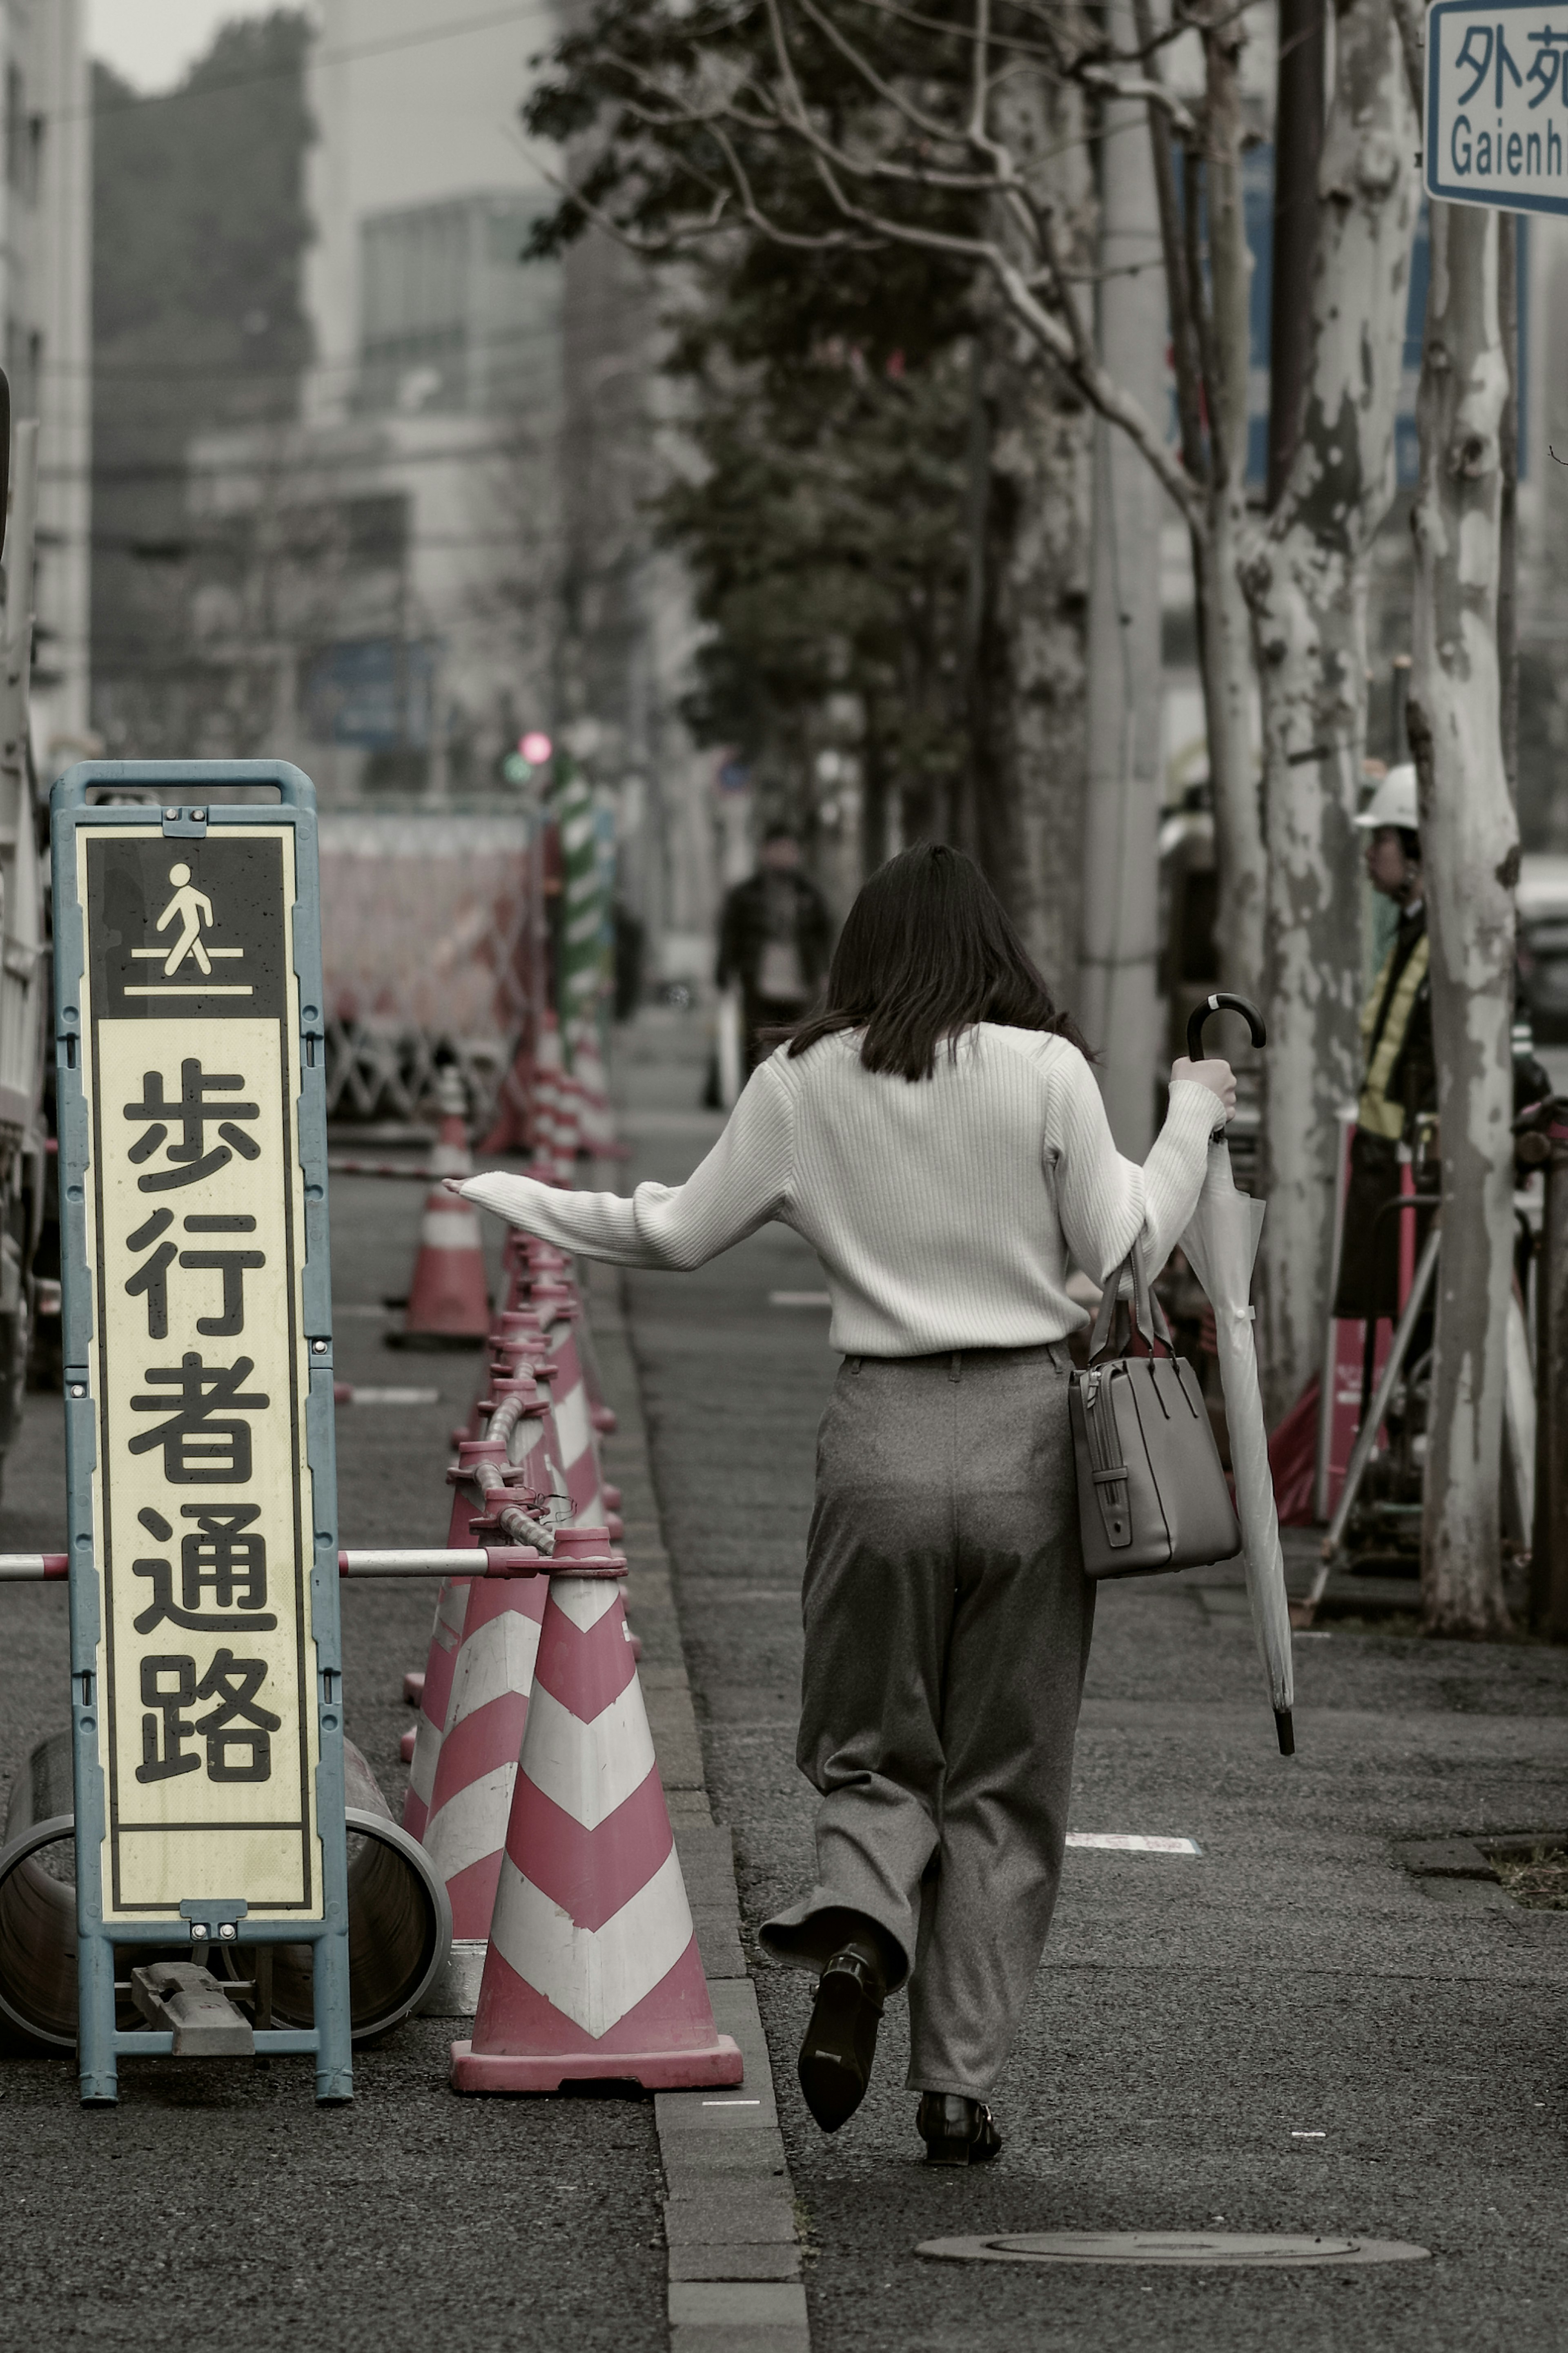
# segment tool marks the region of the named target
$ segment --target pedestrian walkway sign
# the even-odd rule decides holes
[[[1426,65],[1425,185],[1430,197],[1513,211],[1568,214],[1568,5],[1540,0],[1435,0],[1426,17]]]
[[[116,2053],[152,2052],[170,2038],[118,2031],[114,1946],[154,1946],[188,1958],[282,1941],[314,1945],[315,2028],[257,2033],[256,2047],[314,2052],[320,2097],[350,2095],[346,1882],[326,1202],[322,1006],[313,788],[295,768],[256,763],[84,764],[53,791],[58,1071],[70,1559],[82,2097],[113,2098]]]

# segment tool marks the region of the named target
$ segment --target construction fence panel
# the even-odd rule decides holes
[[[405,1123],[431,1117],[439,1067],[454,1064],[463,1080],[470,1118],[481,1127],[492,1118],[501,1085],[527,1028],[530,1015],[531,905],[535,903],[530,861],[541,853],[528,812],[492,815],[448,810],[323,812],[321,818],[321,902],[326,996],[328,1117],[336,1123]]]

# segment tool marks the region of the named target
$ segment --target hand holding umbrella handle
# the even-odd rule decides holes
[[[1240,1015],[1247,1023],[1253,1048],[1262,1050],[1268,1043],[1266,1025],[1258,1009],[1244,997],[1229,992],[1217,992],[1206,997],[1189,1017],[1186,1030],[1187,1057],[1194,1062],[1204,1059],[1203,1030],[1208,1017],[1221,1010],[1231,1010]]]
[[[1258,1009],[1244,997],[1229,992],[1216,992],[1205,998],[1189,1016],[1186,1031],[1187,1056],[1190,1060],[1196,1062],[1204,1059],[1203,1030],[1207,1018],[1219,1010],[1230,1010],[1238,1014],[1247,1022],[1253,1047],[1261,1050],[1267,1043],[1266,1025]],[[1222,1140],[1226,1133],[1223,1121],[1209,1137],[1211,1144]]]

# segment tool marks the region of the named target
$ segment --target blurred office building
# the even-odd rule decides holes
[[[307,153],[303,195],[314,235],[302,259],[302,305],[311,350],[291,415],[196,438],[189,449],[189,513],[205,558],[190,601],[192,635],[205,667],[226,674],[200,716],[203,751],[267,749],[296,759],[313,775],[324,802],[464,800],[500,786],[500,763],[521,730],[551,712],[562,384],[561,269],[522,259],[549,194],[522,155],[516,116],[543,21],[455,23],[437,0],[326,0],[309,50],[304,96],[316,136]]]
[[[100,395],[100,503],[106,544],[94,714],[115,753],[289,757],[311,775],[328,810],[504,813],[525,789],[505,767],[522,733],[539,728],[572,744],[616,812],[621,896],[647,934],[656,977],[692,977],[708,966],[716,882],[714,755],[696,753],[678,715],[695,634],[682,567],[653,545],[649,502],[669,463],[660,411],[658,295],[645,270],[594,235],[551,261],[525,259],[533,227],[557,202],[519,120],[537,57],[556,33],[550,7],[457,17],[442,0],[323,0],[311,13],[226,26],[169,105],[189,134],[254,178],[256,202],[229,201],[196,167],[165,243],[190,238],[193,288],[210,251],[191,227],[205,203],[229,204],[227,259],[184,311],[158,321],[168,273],[115,248],[166,128],[149,100],[120,142],[99,187],[100,311],[118,340]],[[251,288],[244,236],[264,220],[271,280]],[[100,144],[130,119],[100,68]]]
[[[0,313],[14,419],[39,422],[39,487],[35,556],[36,618],[32,702],[35,757],[46,782],[88,748],[90,417],[89,185],[90,144],[81,0],[10,0],[0,12],[0,54],[4,73],[4,164],[0,177]]]

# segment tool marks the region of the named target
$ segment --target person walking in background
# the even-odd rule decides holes
[[[800,844],[788,827],[774,825],[766,832],[757,871],[728,892],[721,913],[715,977],[719,989],[739,988],[748,1075],[764,1053],[758,1033],[799,1020],[816,996],[827,963],[833,928],[827,907],[816,887],[802,871]]]
[[[864,2097],[886,1998],[909,1982],[917,2127],[932,2163],[984,2162],[1002,2146],[987,2102],[1036,1978],[1062,1869],[1075,1734],[1095,1603],[1081,1556],[1068,1410],[1068,1336],[1088,1320],[1067,1293],[1068,1258],[1103,1284],[1140,1240],[1152,1274],[1196,1206],[1218,1101],[1230,1116],[1236,1084],[1225,1062],[1175,1063],[1165,1125],[1142,1167],[1119,1157],[1082,1039],[1050,996],[979,869],[948,847],[921,845],[885,864],[858,893],[832,960],[824,1003],[755,1071],[716,1145],[683,1187],[641,1184],[632,1198],[567,1192],[510,1174],[454,1181],[454,1190],[567,1250],[639,1268],[693,1269],[773,1219],[798,1231],[820,1257],[833,1303],[830,1343],[845,1358],[821,1428],[803,1597],[805,1651],[798,1762],[818,1792],[816,1884],[760,1932],[773,1954],[819,1978],[798,2071],[807,2106],[826,2132],[845,2124]]]

